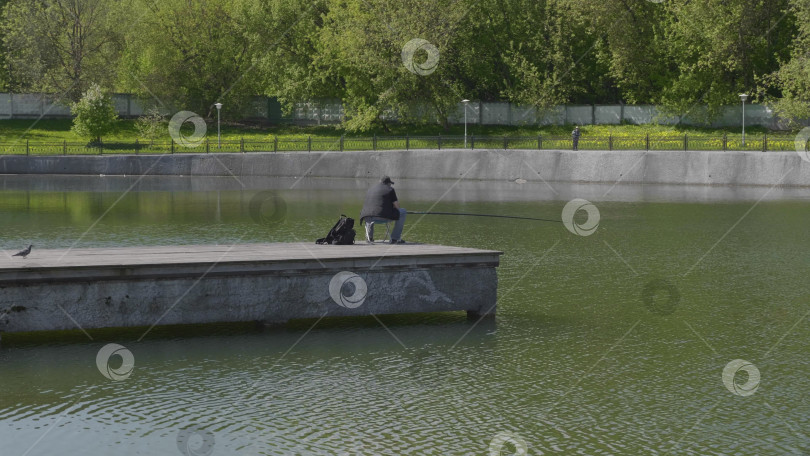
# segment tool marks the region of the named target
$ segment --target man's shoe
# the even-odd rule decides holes
[[[405,241],[401,239],[397,240],[392,239],[390,242],[392,244],[406,244],[406,242]]]

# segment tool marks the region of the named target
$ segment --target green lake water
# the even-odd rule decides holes
[[[810,455],[810,279],[810,191],[790,190],[495,183],[401,181],[395,186],[405,209],[559,218],[567,201],[579,196],[598,207],[600,222],[592,236],[573,235],[562,224],[488,218],[409,215],[403,238],[409,241],[501,250],[497,320],[476,325],[460,313],[296,322],[283,329],[262,331],[230,326],[156,331],[140,342],[138,331],[77,332],[65,338],[16,339],[6,335],[0,354],[0,455],[162,455],[205,454],[222,455],[355,454],[418,455],[565,454]],[[307,241],[322,237],[341,213],[357,217],[368,180],[239,181],[222,179],[39,176],[0,178],[0,239],[7,252],[31,243],[40,248]],[[135,366],[129,379],[107,380],[95,366],[98,349],[113,341],[132,352]],[[266,188],[274,188],[285,208],[261,206],[266,216],[258,218],[249,203]],[[750,364],[723,379],[734,360],[745,360]]]

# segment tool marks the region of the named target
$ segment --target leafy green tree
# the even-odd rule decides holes
[[[101,137],[106,134],[114,131],[118,118],[112,99],[108,95],[104,93],[99,85],[95,84],[91,84],[90,88],[86,91],[81,99],[77,102],[73,103],[71,111],[74,116],[72,131],[82,137],[87,138],[96,142],[101,142]]]
[[[9,31],[4,27],[0,29],[0,91],[8,91],[15,86],[9,73],[8,52],[5,42],[5,36]],[[6,7],[8,0],[0,0],[0,12]],[[0,13],[0,22],[2,20],[2,13]]]
[[[143,16],[140,26],[126,35],[126,49],[122,62],[122,82],[127,89],[147,98],[152,98],[168,109],[187,109],[210,118],[216,101],[224,103],[223,114],[240,112],[249,103],[251,96],[261,92],[257,82],[258,73],[253,72],[254,60],[262,53],[247,28],[252,19],[248,16],[256,0],[145,0],[139,7]]]
[[[499,77],[492,80],[489,85],[498,88],[492,92],[492,99],[503,99],[544,108],[567,102],[578,92],[583,92],[590,78],[593,56],[587,56],[585,40],[585,27],[581,16],[566,0],[487,0],[481,4],[481,9],[470,12],[474,18],[471,22],[477,30],[473,36],[469,36],[465,41],[475,47],[471,60],[475,61],[477,56],[484,56]],[[478,67],[473,74],[473,79],[479,79],[488,72],[487,68]]]
[[[77,101],[93,81],[110,88],[115,78],[116,63],[121,52],[121,36],[118,31],[125,23],[118,15],[126,2],[110,0],[10,0],[3,12],[4,45],[7,50],[7,63],[13,90],[30,90],[64,94],[68,100]]]
[[[791,0],[791,7],[796,16],[796,22],[798,26],[798,33],[792,47],[790,59],[783,63],[777,71],[763,79],[763,88],[761,95],[773,104],[777,113],[794,127],[801,127],[801,122],[810,119],[810,0]],[[782,96],[775,96],[766,92],[769,88],[778,90],[777,94]]]
[[[332,86],[336,96],[343,100],[346,113],[345,126],[350,130],[363,130],[382,122],[381,117],[384,113],[393,113],[403,120],[440,122],[446,126],[448,117],[453,114],[458,101],[466,96],[461,74],[463,67],[459,61],[459,31],[468,26],[466,13],[475,3],[471,0],[437,0],[427,9],[423,2],[415,0],[392,2],[381,0],[329,0],[315,46],[317,51],[314,60],[322,79],[336,82]],[[427,104],[429,111],[425,112],[418,109],[418,104]]]
[[[598,102],[655,103],[660,99],[661,93],[671,82],[674,76],[672,63],[667,52],[666,36],[668,20],[667,9],[663,4],[646,1],[629,2],[625,0],[567,0],[571,11],[569,15],[585,26],[576,35],[587,36],[588,46],[583,52],[581,45],[577,51],[577,72],[583,72],[587,78],[581,85],[585,93],[579,92],[580,100],[590,103]],[[586,93],[592,95],[588,100],[581,99]]]
[[[810,0],[478,0],[87,0],[5,0],[2,36],[7,76],[0,69],[0,84],[10,89],[65,93],[76,102],[94,81],[104,87],[133,92],[162,106],[162,112],[186,109],[211,118],[215,101],[223,102],[225,118],[242,116],[255,93],[278,97],[287,112],[300,101],[341,99],[345,108],[345,128],[364,131],[392,115],[403,121],[448,123],[461,99],[490,101],[503,100],[545,108],[564,103],[649,103],[663,105],[668,112],[711,120],[725,106],[738,103],[737,93],[758,88],[785,116],[810,117],[810,82],[807,50],[810,46]],[[411,60],[403,63],[403,52],[411,49]]]
[[[288,115],[296,102],[310,100],[340,97],[340,78],[327,70],[331,64],[319,53],[321,32],[325,15],[328,11],[327,0],[264,0],[255,2],[246,8],[246,29],[254,47],[259,50],[253,57],[254,67],[250,73],[249,77],[259,82],[260,90],[256,93],[262,93],[279,99]]]
[[[661,4],[668,9],[668,20],[666,38],[669,60],[676,69],[674,76],[661,93],[660,103],[672,113],[681,114],[689,112],[708,121],[718,115],[723,106],[739,104],[738,94],[756,89],[758,77],[772,72],[789,52],[792,33],[792,19],[784,14],[788,0],[706,0],[700,1],[672,0]],[[695,108],[702,105],[709,107],[702,116]]]

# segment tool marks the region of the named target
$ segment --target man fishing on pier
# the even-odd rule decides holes
[[[388,223],[395,221],[394,228],[390,235],[390,244],[403,244],[405,243],[401,238],[406,216],[406,210],[400,207],[396,193],[393,187],[394,183],[389,176],[383,176],[378,184],[374,185],[368,190],[360,216],[360,221],[364,225],[366,234],[366,240],[372,244],[374,241],[374,223]]]

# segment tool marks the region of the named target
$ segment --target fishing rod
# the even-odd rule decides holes
[[[562,223],[562,220],[547,219],[526,217],[514,216],[502,215],[486,214],[464,213],[441,212],[421,211],[407,211],[407,214],[435,215],[469,216],[471,216],[501,218],[517,219],[538,221],[551,222],[555,222]]]

